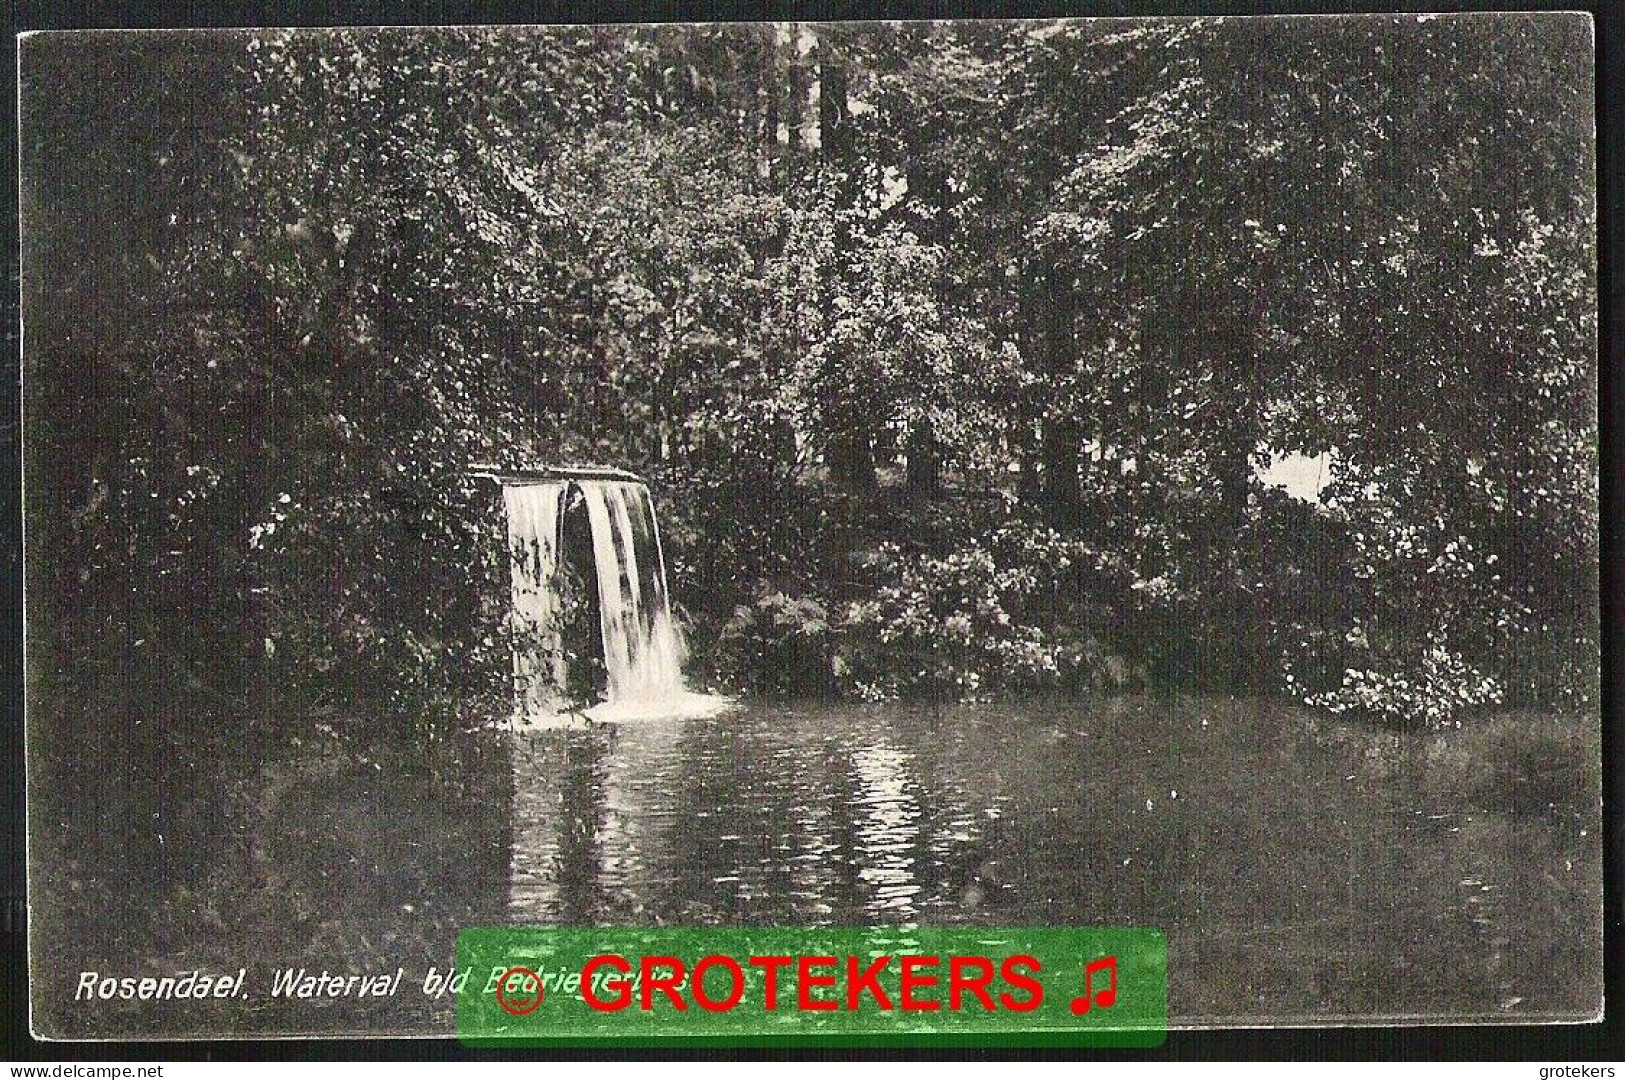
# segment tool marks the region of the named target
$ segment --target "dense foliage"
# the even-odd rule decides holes
[[[473,462],[606,461],[651,478],[697,678],[740,691],[875,696],[1208,687],[1287,694],[1333,710],[1447,724],[1495,702],[1589,703],[1597,681],[1595,299],[1588,28],[1581,18],[1378,17],[1369,19],[523,30],[256,32],[190,38],[30,40],[24,46],[28,466],[35,685],[116,713],[82,721],[102,752],[190,766],[206,741],[354,716],[434,737],[436,708],[502,710],[507,692],[501,524],[494,490],[468,473]],[[1332,463],[1319,499],[1293,499],[1259,481],[1270,460],[1292,453]]]

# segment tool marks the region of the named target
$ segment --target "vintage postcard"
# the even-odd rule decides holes
[[[1274,1025],[1591,1022],[1602,1010],[1596,181],[1592,22],[1584,14],[1462,15],[33,33],[20,41],[29,891],[32,1030],[53,1039],[282,1036],[731,1033],[834,1033],[1153,1029]],[[570,970],[510,961],[520,939]],[[586,1028],[539,1028],[571,1007]]]

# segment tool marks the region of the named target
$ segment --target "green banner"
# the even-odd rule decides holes
[[[598,928],[477,928],[459,934],[456,978],[458,1036],[466,1043],[484,1046],[532,1045],[581,1040],[658,1043],[673,1037],[724,1039],[733,1044],[823,1043],[1020,1044],[1147,1047],[1162,1044],[1167,1030],[1167,948],[1162,931],[1144,928],[676,928],[606,927]]]

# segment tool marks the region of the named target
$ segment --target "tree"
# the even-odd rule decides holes
[[[89,576],[52,582],[122,632],[123,665],[151,642],[214,688],[278,685],[331,705],[365,684],[409,718],[423,696],[503,694],[499,524],[471,463],[607,459],[648,473],[662,501],[677,593],[706,628],[762,595],[857,596],[977,549],[1051,561],[1031,617],[1136,654],[1189,633],[1223,655],[1187,682],[1306,676],[1305,653],[1332,674],[1293,692],[1335,704],[1346,671],[1475,670],[1503,691],[1543,698],[1583,677],[1593,613],[1528,552],[1555,553],[1565,582],[1594,561],[1594,417],[1586,343],[1593,331],[1587,112],[1567,87],[1537,74],[1579,55],[1577,22],[1391,18],[1315,22],[1198,20],[767,27],[281,32],[201,39],[123,57],[135,107],[94,81],[76,82],[59,115],[24,118],[32,160],[79,156],[31,196],[33,230],[48,253],[87,233],[108,242],[29,281],[33,380],[56,423],[35,457],[47,545]],[[1335,456],[1336,474],[1313,526],[1318,550],[1291,554],[1305,518],[1268,497],[1253,476],[1264,458],[1288,451]],[[1352,599],[1313,628],[1296,623],[1270,569],[1300,557],[1284,576]],[[109,639],[64,621],[63,670]],[[199,611],[241,639],[214,650],[190,632]],[[994,543],[1007,518],[1044,542]]]

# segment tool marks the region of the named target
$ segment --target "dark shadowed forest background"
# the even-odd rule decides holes
[[[1303,22],[1267,20],[232,33],[26,40],[23,51],[29,670],[36,766],[96,829],[40,821],[34,839],[58,864],[207,910],[200,868],[236,859],[246,881],[275,889],[277,868],[243,842],[262,804],[233,786],[247,747],[346,747],[363,762],[445,792],[443,860],[456,860],[458,804],[505,780],[465,731],[510,707],[507,577],[498,491],[469,467],[593,461],[637,470],[654,491],[693,684],[737,694],[875,700],[1208,692],[1278,698],[1366,724],[1456,729],[1508,708],[1595,717],[1598,671],[1593,120],[1585,19],[1414,17]],[[1313,462],[1324,482],[1306,498],[1262,480],[1279,460]]]

